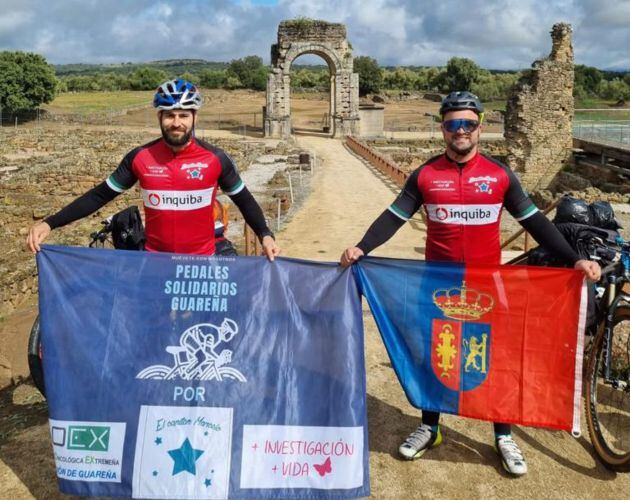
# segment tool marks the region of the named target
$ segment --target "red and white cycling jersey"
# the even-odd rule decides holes
[[[456,163],[443,154],[430,160],[412,173],[400,195],[388,209],[400,218],[407,221],[423,204],[427,218],[426,260],[434,261],[453,261],[477,264],[499,264],[501,255],[500,246],[500,217],[503,206],[520,222],[537,212],[537,208],[523,190],[515,175],[508,167],[493,159],[479,153],[464,165]]]
[[[231,158],[223,151],[195,138],[182,151],[174,152],[161,138],[131,151],[107,180],[107,185],[116,192],[123,192],[139,181],[145,214],[146,250],[192,254],[213,254],[215,241],[214,232],[213,203],[218,186],[228,195],[235,195],[243,189],[244,185]]]

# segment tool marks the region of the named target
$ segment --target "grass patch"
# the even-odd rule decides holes
[[[90,113],[110,111],[117,111],[134,106],[152,103],[154,91],[117,91],[115,92],[89,92],[63,93],[56,97],[52,103],[44,106],[44,109],[53,113],[85,114]]]
[[[485,109],[488,110],[496,110],[505,111],[507,103],[507,100],[495,100],[497,101],[492,101],[484,102],[483,104]]]
[[[609,108],[617,102],[598,98],[587,98],[585,99],[575,99],[575,109],[602,109]]]
[[[630,109],[625,109],[617,111],[603,111],[585,112],[576,109],[574,116],[575,122],[584,121],[626,121],[630,120]]]

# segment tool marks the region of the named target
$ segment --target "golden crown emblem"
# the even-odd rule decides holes
[[[492,310],[494,306],[494,300],[491,295],[472,289],[468,289],[464,280],[461,288],[440,289],[433,291],[433,301],[436,306],[441,309],[445,316],[455,319],[466,320],[478,320],[482,316]]]

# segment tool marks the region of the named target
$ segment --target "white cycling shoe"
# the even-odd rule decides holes
[[[433,432],[431,426],[423,424],[418,427],[415,431],[410,434],[399,448],[399,452],[405,459],[412,460],[419,458],[425,453],[427,449],[438,446],[442,441],[442,436],[439,426],[436,432]]]
[[[515,476],[521,476],[527,474],[527,465],[521,450],[511,436],[499,436],[495,441],[495,448],[501,459],[504,469],[509,473]]]

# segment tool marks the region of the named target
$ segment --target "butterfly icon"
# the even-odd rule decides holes
[[[323,464],[314,464],[314,467],[320,476],[324,476],[328,473],[332,473],[331,461],[330,457],[328,457]]]

